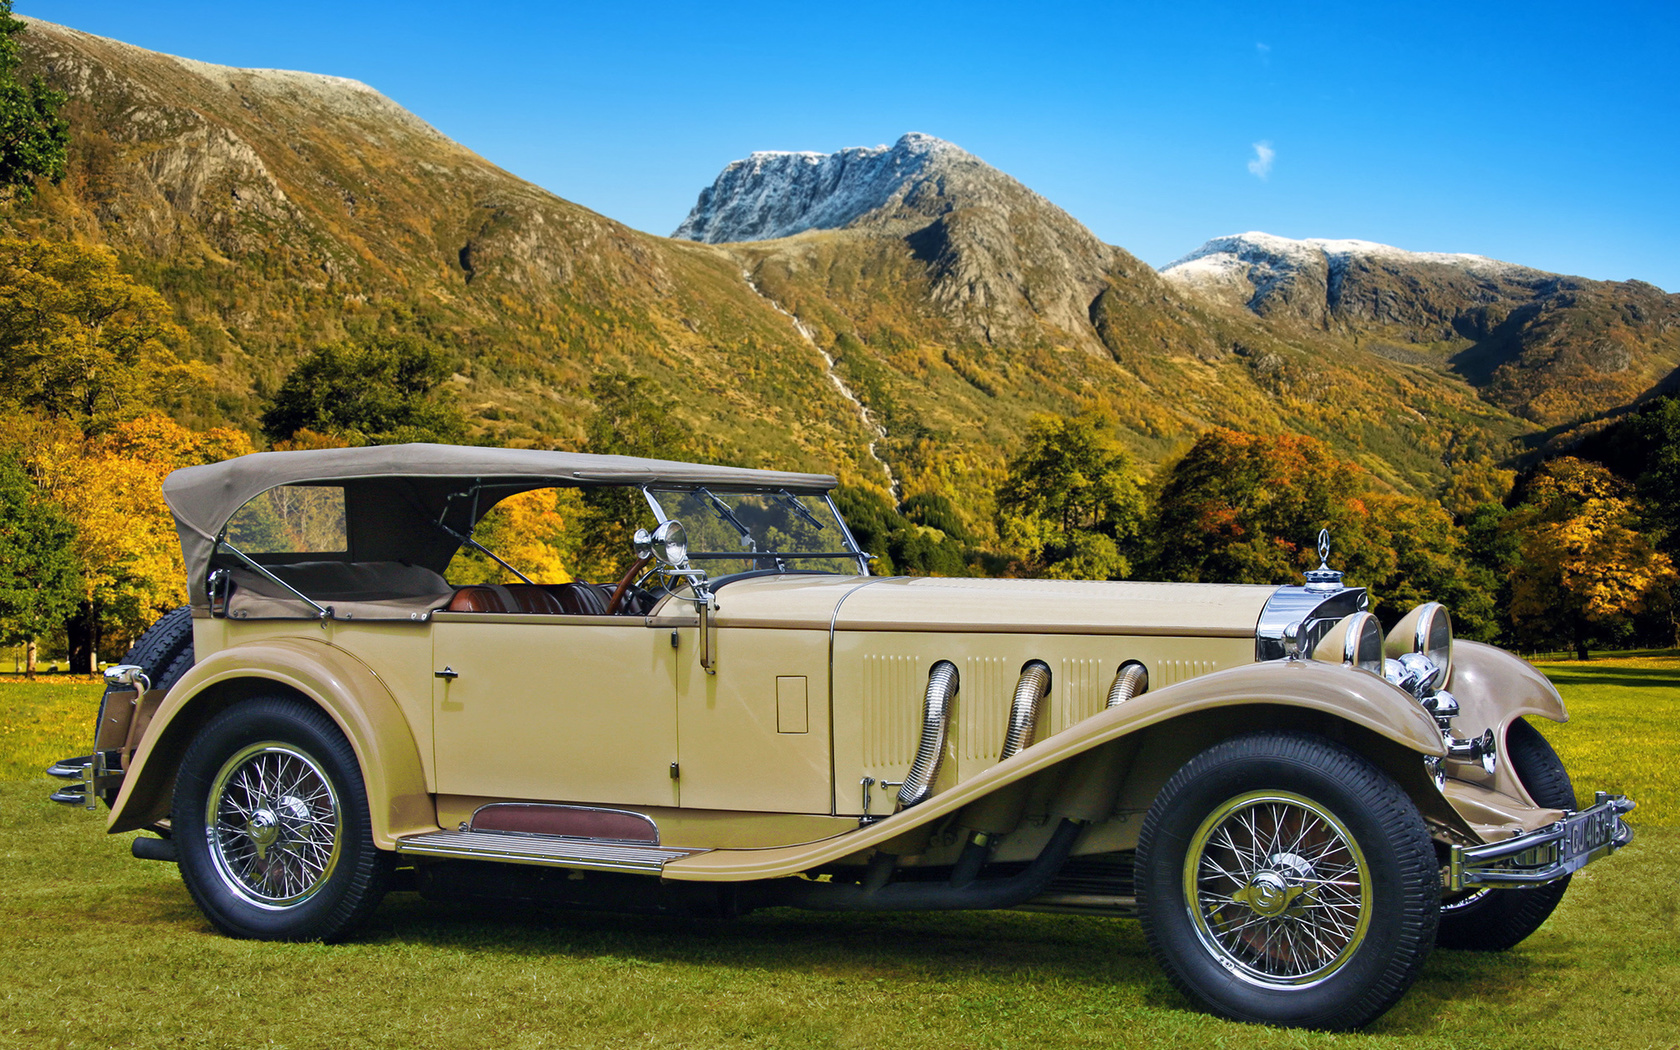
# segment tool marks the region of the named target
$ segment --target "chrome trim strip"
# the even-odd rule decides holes
[[[1168,625],[1162,626],[1101,624],[1080,625],[1025,623],[923,622],[884,621],[852,621],[843,629],[849,632],[1024,634],[1039,635],[1050,634],[1067,635],[1207,638],[1252,638],[1255,632],[1248,628],[1192,628]],[[870,577],[871,581],[893,579],[886,577]]]

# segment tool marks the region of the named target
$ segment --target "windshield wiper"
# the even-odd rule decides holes
[[[825,528],[824,524],[810,512],[808,508],[796,497],[785,489],[781,489],[778,494],[778,498],[786,502],[800,517],[813,526],[820,532]]]
[[[705,497],[720,516],[738,531],[743,549],[756,554],[756,543],[750,531],[735,515],[728,505],[704,487],[694,489],[697,494]]]

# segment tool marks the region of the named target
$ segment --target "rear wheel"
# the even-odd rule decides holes
[[[1261,733],[1228,740],[1191,759],[1164,787],[1146,816],[1137,853],[1137,885],[1142,924],[1153,955],[1179,990],[1218,1014],[1238,1020],[1309,1028],[1346,1029],[1366,1024],[1388,1009],[1409,988],[1432,947],[1439,905],[1439,878],[1431,842],[1417,808],[1392,780],[1352,751],[1319,737],[1292,733]]]
[[[372,841],[366,796],[354,752],[330,718],[316,708],[284,697],[245,700],[214,717],[194,739],[180,765],[172,818],[182,876],[195,901],[218,929],[231,936],[272,940],[334,940],[346,934],[376,908],[389,882],[393,856],[377,849]]]
[[[1524,888],[1482,890],[1444,900],[1436,943],[1442,948],[1478,951],[1502,951],[1510,949],[1538,930],[1559,904],[1571,880],[1567,877],[1544,885]],[[1550,809],[1575,809],[1575,793],[1565,767],[1550,744],[1533,726],[1519,718],[1510,724],[1506,739],[1506,760],[1535,803]]]

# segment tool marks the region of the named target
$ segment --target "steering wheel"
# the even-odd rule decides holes
[[[606,609],[606,615],[613,615],[618,612],[633,581],[652,559],[650,555],[639,558],[618,582]]]

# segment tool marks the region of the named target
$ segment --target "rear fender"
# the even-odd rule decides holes
[[[366,665],[324,641],[280,637],[223,649],[192,668],[168,693],[140,739],[108,818],[108,831],[115,833],[149,826],[169,816],[177,768],[192,738],[216,713],[241,700],[258,695],[291,694],[322,709],[334,720],[355,751],[367,793],[374,841],[381,848],[392,848],[399,836],[437,829],[435,807],[427,788],[415,735],[388,689]]]

